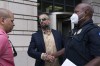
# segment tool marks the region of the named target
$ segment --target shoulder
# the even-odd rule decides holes
[[[54,36],[60,36],[61,38],[62,35],[60,31],[52,29],[52,32]]]
[[[60,31],[53,29],[52,28],[52,32],[60,33]]]
[[[36,36],[42,34],[42,30],[40,30],[35,32],[31,35],[33,36]]]
[[[99,36],[100,34],[100,27],[99,26],[95,26],[95,27],[91,29],[88,33],[88,35],[95,36]]]
[[[3,35],[0,35],[0,43],[4,45],[5,44],[8,42],[8,38]]]
[[[92,33],[99,32],[100,31],[100,27],[96,25],[92,25],[91,27],[93,28],[88,32]]]

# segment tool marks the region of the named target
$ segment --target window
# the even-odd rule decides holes
[[[65,5],[69,5],[74,6],[75,4],[75,0],[65,0]]]
[[[64,4],[64,0],[54,0],[55,3],[59,3]]]
[[[38,13],[43,12],[48,12],[49,13],[57,11],[58,12],[62,12],[60,11],[65,12],[73,12],[74,8],[77,4],[81,2],[81,0],[76,0],[78,1],[74,0],[38,0],[38,4],[39,2],[40,4],[38,7]]]
[[[54,6],[54,10],[52,11],[57,12],[63,12],[64,10],[64,5],[60,5],[56,4]]]
[[[42,12],[48,12],[48,13],[52,11],[52,3],[47,2],[43,2],[42,5]]]
[[[74,6],[65,6],[65,11],[68,12],[73,12],[74,10]]]

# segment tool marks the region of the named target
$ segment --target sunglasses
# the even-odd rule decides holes
[[[49,18],[42,18],[44,19],[39,19],[39,22],[42,22],[46,20],[49,20]]]

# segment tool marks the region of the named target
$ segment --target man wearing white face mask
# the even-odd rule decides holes
[[[99,26],[93,24],[93,22],[92,18],[94,10],[93,9],[91,5],[90,4],[82,3],[80,4],[78,4],[75,9],[74,12],[74,13],[71,17],[71,19],[70,17],[72,23],[76,24],[76,26],[73,30],[70,38],[67,40],[65,49],[66,57],[76,65],[79,66],[100,66],[100,27],[97,27]]]

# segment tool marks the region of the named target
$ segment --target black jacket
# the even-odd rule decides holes
[[[73,31],[73,33],[68,40],[67,39],[65,50],[66,48],[65,54],[66,52],[66,57],[78,66],[83,66],[93,59],[95,56],[100,56],[100,27],[97,26],[93,24],[93,22],[91,18],[90,20],[85,23],[79,28],[75,28]]]

